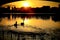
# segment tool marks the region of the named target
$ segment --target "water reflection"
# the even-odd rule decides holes
[[[0,22],[1,27],[3,25],[5,27],[5,26],[8,27],[10,30],[15,30],[18,31],[19,30],[19,31],[25,31],[25,32],[40,32],[41,29],[46,29],[46,30],[50,28],[60,28],[60,22],[56,22],[52,20],[52,16],[48,17],[47,18],[49,18],[49,19],[46,19],[46,17],[44,17],[42,16],[42,18],[41,17],[36,18],[36,17],[30,17],[30,18],[26,17],[23,18],[23,16],[22,17],[19,17],[19,16],[14,17],[16,16],[10,15],[9,18],[8,17],[0,18],[1,21]],[[14,25],[17,22],[18,25],[16,29],[14,26],[11,26],[11,25]],[[23,26],[21,26],[21,24],[24,21],[24,27]],[[45,19],[42,19],[42,18],[45,18]],[[9,26],[10,26],[10,27]]]

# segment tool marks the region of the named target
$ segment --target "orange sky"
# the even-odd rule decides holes
[[[30,7],[38,7],[47,6],[54,7],[58,7],[58,6],[60,3],[56,2],[48,1],[41,1],[37,0],[33,1],[30,0],[26,1],[28,0],[24,1],[18,1],[10,3],[8,3],[1,6],[3,7],[7,7],[5,6],[10,5],[10,7],[13,7],[13,5],[18,8],[23,7],[25,3],[29,4]]]

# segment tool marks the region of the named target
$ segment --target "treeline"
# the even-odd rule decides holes
[[[50,9],[50,6],[44,6],[40,8],[39,7],[33,8],[29,7],[25,8],[25,7],[18,8],[14,7],[15,8],[10,8],[9,6],[6,8],[4,8],[0,7],[0,13],[60,13],[60,4],[59,7],[51,7]]]

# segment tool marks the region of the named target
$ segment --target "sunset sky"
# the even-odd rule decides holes
[[[54,7],[58,7],[58,6],[60,3],[56,2],[48,1],[36,0],[27,0],[23,1],[19,1],[8,3],[1,6],[3,7],[7,7],[7,5],[11,5],[9,6],[11,7],[15,6],[17,8],[24,7],[28,6],[26,7],[34,7],[32,8],[37,7],[47,6]]]

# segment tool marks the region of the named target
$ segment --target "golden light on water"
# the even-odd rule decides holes
[[[26,23],[28,23],[29,21],[26,17],[24,21]]]
[[[24,21],[25,26],[24,27],[20,26],[16,26],[18,27],[16,28],[13,26],[11,28],[12,30],[16,30],[19,31],[17,30],[21,31],[25,31],[29,32],[30,30],[30,32],[35,31],[37,31],[37,29],[34,29],[33,27],[45,29],[52,28],[60,28],[60,22],[54,22],[51,18],[47,20],[39,19],[37,19],[33,17],[34,18],[28,19],[30,18],[25,18]],[[2,18],[2,22],[1,20],[0,25],[10,25],[14,25],[17,20],[17,24],[19,24],[20,25],[22,21],[23,23],[23,19],[19,17],[16,17],[16,19],[12,18],[10,20],[6,17],[7,18]],[[30,26],[29,27],[29,25],[30,25]],[[32,26],[32,27],[31,28],[31,26]],[[40,30],[38,30],[38,31],[39,31]]]

